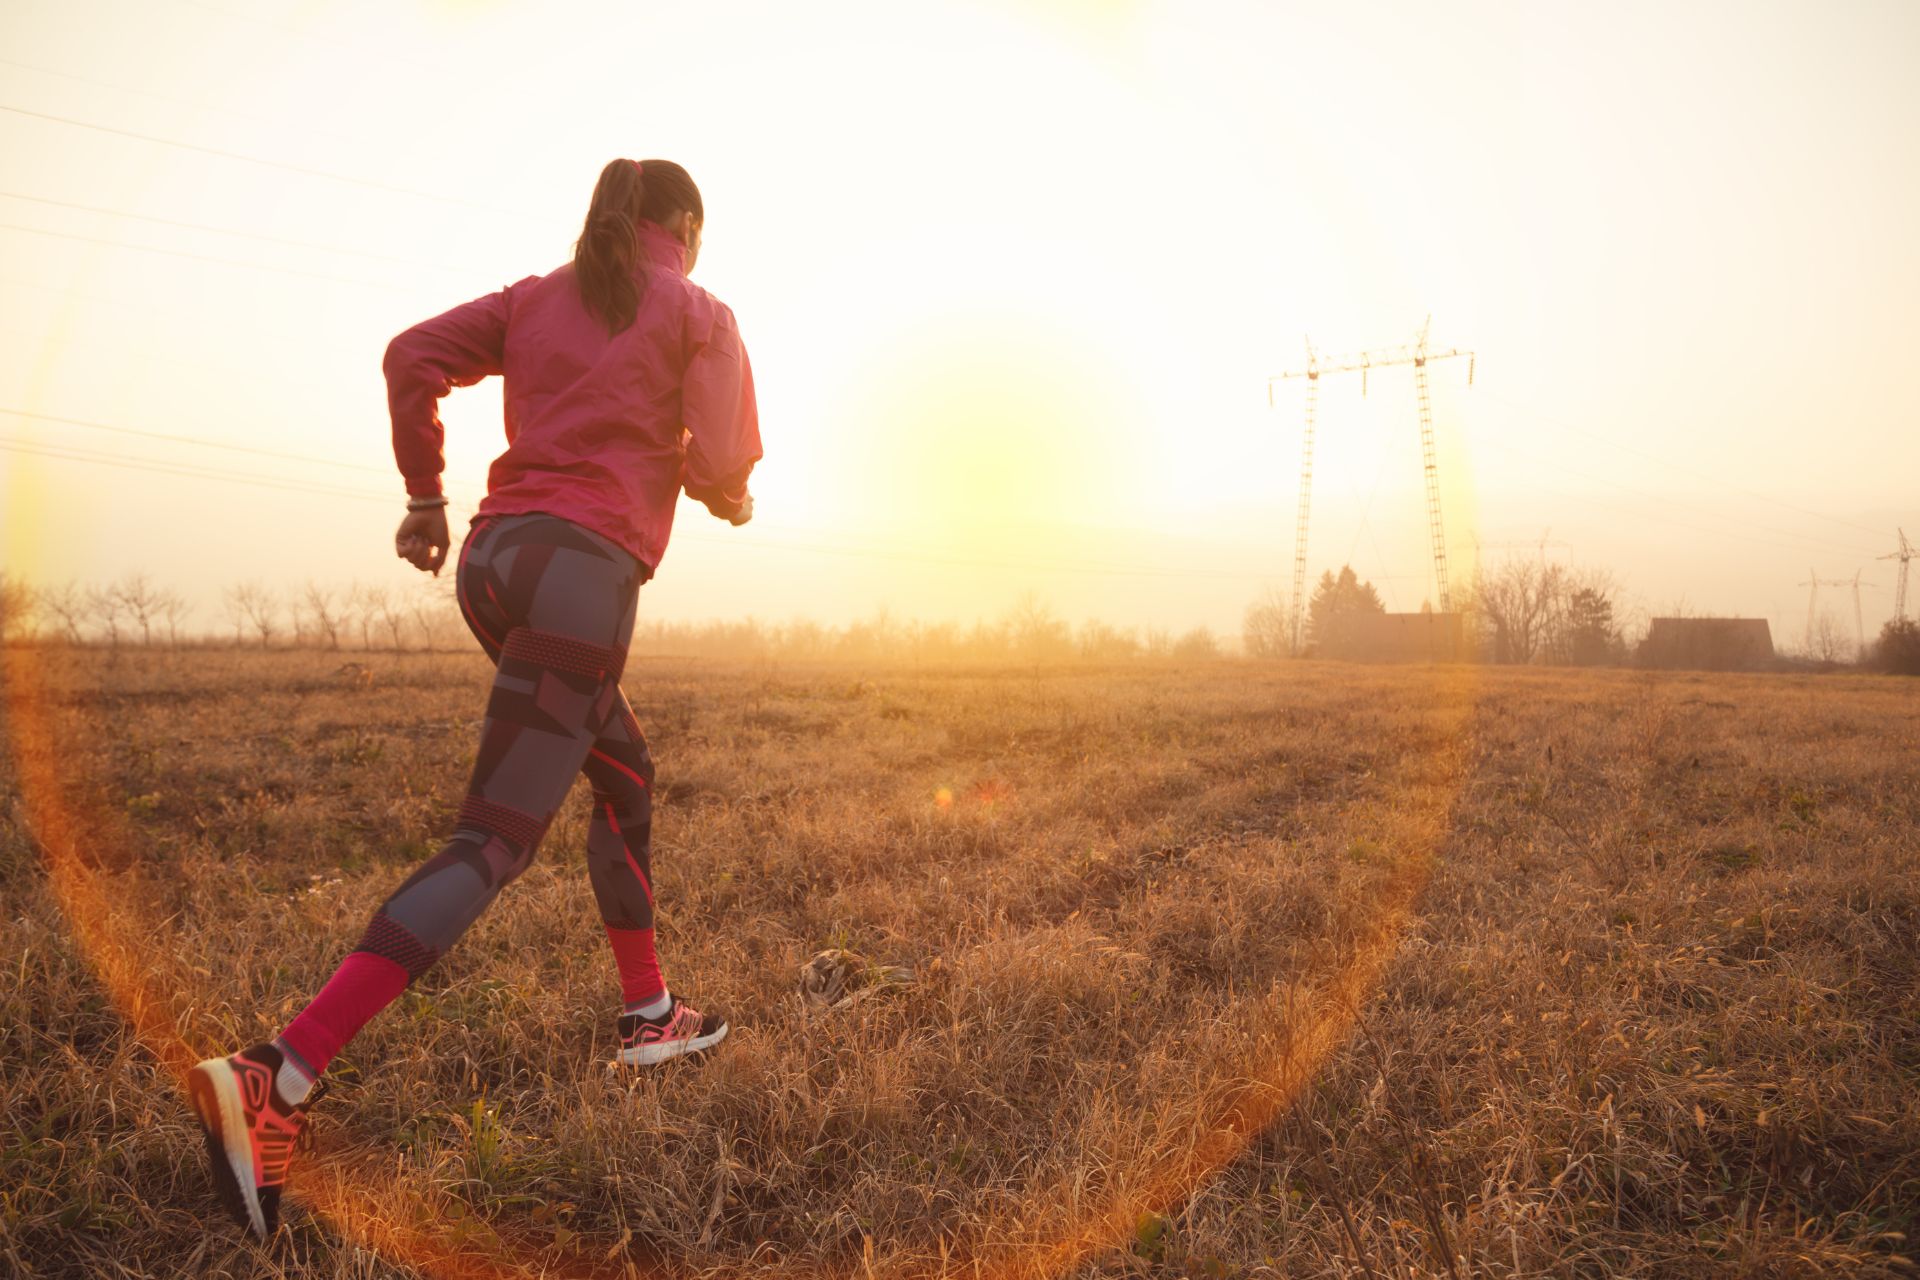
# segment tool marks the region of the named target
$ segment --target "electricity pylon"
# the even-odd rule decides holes
[[[1450,612],[1449,564],[1447,555],[1437,469],[1437,458],[1426,365],[1431,361],[1465,356],[1469,361],[1468,387],[1473,383],[1477,354],[1457,349],[1431,350],[1428,344],[1431,316],[1427,317],[1414,344],[1371,350],[1338,357],[1323,357],[1308,340],[1306,366],[1268,378],[1269,405],[1274,405],[1273,388],[1277,381],[1299,378],[1307,379],[1301,477],[1297,507],[1293,589],[1293,651],[1301,651],[1314,437],[1319,381],[1325,375],[1359,371],[1363,398],[1367,391],[1370,369],[1412,364],[1420,423],[1427,512],[1440,612]]]
[[[1809,606],[1805,644],[1809,656],[1813,651],[1813,635],[1819,587],[1823,585],[1838,587],[1851,587],[1856,621],[1856,660],[1864,659],[1866,652],[1863,614],[1860,592],[1863,585],[1861,572],[1857,570],[1852,579],[1820,579],[1816,571],[1810,569],[1810,580],[1797,585],[1809,586],[1810,592]]]
[[[1897,560],[1899,564],[1896,581],[1893,614],[1895,621],[1904,621],[1910,560],[1920,553],[1909,541],[1903,529],[1896,529],[1899,539],[1899,547],[1897,551],[1877,558],[1883,560]]]

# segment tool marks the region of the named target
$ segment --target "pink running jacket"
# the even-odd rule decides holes
[[[488,489],[473,518],[540,511],[570,519],[617,542],[653,569],[664,554],[680,489],[722,518],[739,511],[753,464],[762,457],[751,368],[731,310],[685,276],[685,247],[655,222],[642,222],[636,276],[644,277],[636,322],[616,336],[581,303],[571,262],[543,276],[532,276],[415,325],[391,340],[384,357],[395,456],[411,497],[440,494],[444,431],[437,403],[452,388],[502,374],[507,448],[490,466]]]

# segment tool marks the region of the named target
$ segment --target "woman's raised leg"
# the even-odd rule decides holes
[[[500,653],[472,777],[452,834],[438,853],[417,869],[376,911],[359,943],[330,984],[279,1038],[290,1059],[316,1076],[359,1028],[450,948],[504,887],[528,866],[547,827],[622,699],[619,687],[642,571],[637,561],[595,535],[551,516],[502,521],[463,558],[457,585],[474,611],[483,597],[509,625],[499,640]]]
[[[618,686],[644,568],[618,547],[564,520],[543,516],[501,519],[465,548],[455,581],[471,626],[479,597],[496,611],[498,661],[473,774],[450,839],[376,910],[358,945],[316,996],[275,1041],[201,1063],[190,1074],[190,1096],[206,1135],[216,1183],[231,1212],[263,1238],[274,1230],[284,1173],[315,1082],[333,1055],[458,939],[503,887],[527,867],[555,811],[622,698]]]

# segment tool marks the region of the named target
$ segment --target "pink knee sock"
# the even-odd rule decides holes
[[[628,1006],[644,1005],[658,998],[666,988],[658,966],[652,928],[624,929],[607,926],[606,932],[615,957],[624,999]]]
[[[349,954],[323,988],[282,1033],[280,1039],[293,1048],[316,1076],[370,1019],[398,998],[408,984],[407,970],[389,958],[357,950]]]

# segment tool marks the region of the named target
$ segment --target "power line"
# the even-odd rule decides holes
[[[1093,563],[995,560],[784,541],[706,535],[685,531],[678,536],[691,541],[725,543],[740,549],[776,550],[967,567],[1017,569],[1046,572],[1145,577],[1204,577],[1244,581],[1268,576],[1262,572],[1105,565]],[[364,490],[286,480],[248,473],[155,459],[132,459],[75,446],[0,438],[0,450],[197,479],[210,479],[274,489],[392,505],[398,499],[393,495],[377,495]]]
[[[994,560],[917,552],[716,535],[683,531],[679,537],[742,549],[750,548],[962,567],[997,568],[1109,576],[1206,578],[1245,581],[1271,576],[1266,572],[1242,572],[1222,569],[1170,568],[1072,561]],[[359,500],[393,502],[395,497],[230,471],[212,470],[201,464],[152,459],[130,460],[81,452],[82,446],[21,441],[13,447],[16,452],[32,451],[79,461],[98,461],[135,469],[164,469],[168,474],[252,483]],[[314,465],[322,465],[382,476],[394,474],[383,468],[213,440],[0,406],[0,413],[66,425]],[[1662,508],[1673,504],[1605,477],[1593,476],[1550,462],[1529,450],[1515,449],[1516,453],[1564,473],[1615,487]],[[1752,540],[1748,533],[1695,524],[1657,509],[1651,518],[1695,532],[1736,541]],[[1765,539],[1782,550],[1801,551],[1805,545],[1822,544],[1853,552],[1855,548],[1790,533],[1784,535],[1802,547]],[[1707,518],[1724,519],[1711,512]]]
[[[809,553],[954,566],[1120,576],[1206,578],[1242,581],[1261,579],[1271,576],[1267,570],[1244,572],[1228,570],[1114,565],[1086,562],[1023,560],[991,560],[929,553],[755,539],[751,536],[710,535],[686,532],[676,536],[704,542],[722,543],[741,548],[800,551]]]
[[[9,58],[0,58],[0,64],[115,92],[125,93],[170,102],[200,110],[247,120],[251,123],[257,123],[257,116],[210,104],[144,89],[116,84]]]
[[[996,560],[769,539],[682,532],[679,539],[720,544],[742,550],[788,551],[866,559],[936,564],[950,566],[1109,576],[1203,578],[1240,581],[1256,580],[1272,576],[1267,571],[1239,572],[1230,570],[1107,565],[1097,563],[1030,560]],[[218,480],[257,487],[391,505],[397,500],[395,495],[296,481],[155,459],[131,459],[72,446],[0,439],[0,450],[190,478]],[[1745,541],[1744,535],[1696,525],[1664,516],[1655,516],[1663,521],[1711,535]],[[184,443],[211,443],[180,437]],[[26,415],[71,422],[46,415]],[[134,434],[158,434],[122,429]]]
[[[62,299],[78,299],[93,303],[117,317],[139,315],[153,318],[169,323],[178,323],[178,306],[157,305],[140,294],[110,294],[66,284],[55,284],[0,275],[0,284],[16,289],[30,289]],[[303,353],[321,353],[343,360],[365,359],[366,345],[357,342],[350,345],[325,341],[316,333],[303,336]],[[258,317],[225,311],[208,319],[215,322],[225,319],[234,327],[247,329],[248,336],[258,336]],[[171,362],[230,375],[236,372],[231,363],[223,364],[173,356]],[[21,334],[41,336],[45,334],[23,326],[9,326]],[[22,313],[30,318],[50,322],[51,317],[43,313]],[[270,379],[278,385],[287,385],[285,377],[275,376]],[[197,330],[204,334],[212,330]]]
[[[326,357],[304,361],[300,374],[269,371],[250,363],[197,359],[193,354],[171,353],[165,358],[169,371],[189,368],[215,374],[228,387],[241,380],[270,385],[279,393],[318,393],[323,384],[329,391],[338,387],[338,378],[326,372],[343,362],[365,360],[365,344],[353,344],[352,350],[337,342],[322,342],[317,336],[301,348],[308,357]],[[72,310],[20,312],[22,316],[38,324],[22,324],[0,319],[0,328],[28,339],[48,340],[57,328],[82,319],[92,323],[102,318],[138,320],[142,316],[158,318],[170,324],[178,323],[177,309],[157,307],[146,301],[0,275],[0,286],[18,290],[33,290],[61,300],[75,299],[102,304],[77,316]],[[237,315],[230,317],[230,327],[250,326],[249,336],[257,336],[256,318]],[[209,328],[195,331],[203,341],[194,348],[223,349],[203,340],[226,331]],[[63,349],[75,349],[82,345],[72,338],[65,339]]]
[[[1614,438],[1601,435],[1555,415],[1548,414],[1495,393],[1485,392],[1492,398],[1511,408],[1549,422],[1592,440],[1664,465],[1673,470],[1753,499],[1881,537],[1891,537],[1888,531],[1836,516],[1752,490],[1677,462],[1670,458],[1625,444]]]
[[[185,464],[174,464],[152,459],[134,459],[71,447],[0,438],[0,450],[21,454],[54,458],[190,478],[218,480],[261,488],[391,504],[397,500],[391,495],[376,495],[367,491],[283,481]]]
[[[395,468],[384,468],[219,441],[47,414],[0,406],[0,414],[91,429],[297,462],[305,464],[328,466],[394,478],[399,475]]]
[[[0,228],[31,234],[243,268],[268,271],[336,283],[356,285],[401,294],[409,294],[424,291],[419,287],[405,287],[386,282],[265,263],[254,262],[74,233],[0,222]]]
[[[261,114],[257,111],[241,111],[230,107],[77,74],[15,59],[0,57],[0,64],[117,93],[131,95],[174,104],[212,114],[230,117],[258,126]],[[358,146],[365,145],[365,138],[327,130],[315,129],[309,122],[301,121],[302,136],[331,138]]]
[[[420,68],[437,71],[444,65],[424,59],[399,56],[388,50],[319,34],[310,29],[264,17],[248,10],[231,10],[199,0],[174,0],[175,4],[194,8],[229,19],[238,19],[273,29],[292,36],[301,41],[322,43],[351,54],[357,59],[375,58],[397,67]]]
[[[0,197],[175,227],[342,255],[359,257],[407,266],[416,266],[453,274],[467,274],[470,269],[406,257],[330,245],[163,217],[72,202],[8,191],[0,191]]]
[[[449,204],[526,220],[544,220],[533,214],[345,174],[139,132],[0,103],[0,110],[28,117],[246,163],[275,168],[303,175],[444,204]]]
[[[1787,538],[1801,545],[1793,546],[1773,538],[1755,538],[1749,533],[1707,527],[1684,521],[1666,513],[1666,508],[1678,506],[1709,519],[1728,520],[1725,516],[1653,495],[1614,479],[1585,472],[1551,461],[1527,448],[1507,442],[1506,448],[1519,456],[1530,458],[1547,469],[1621,490],[1655,506],[1650,518],[1713,536],[1740,541],[1763,541],[1781,549],[1799,553],[1807,546],[1818,545],[1864,555],[1858,549],[1823,537],[1795,533],[1764,525],[1748,523],[1748,527]]]

